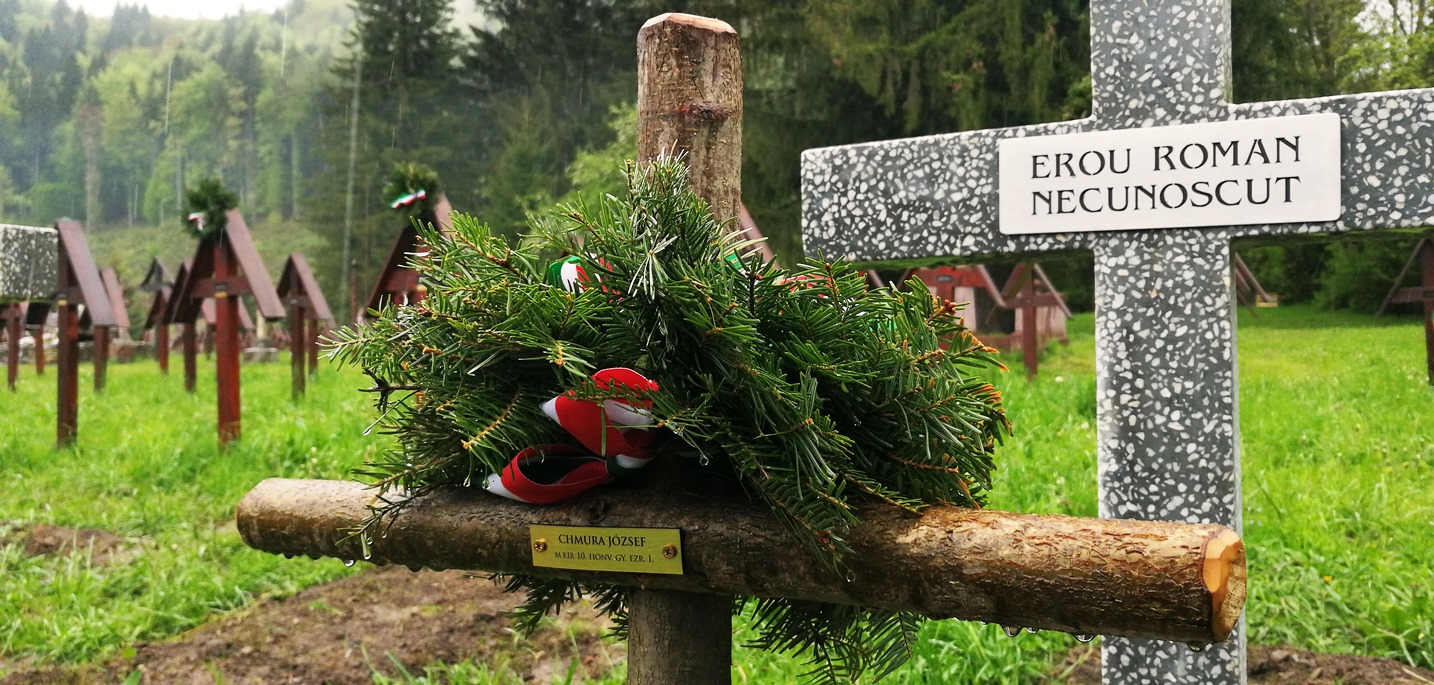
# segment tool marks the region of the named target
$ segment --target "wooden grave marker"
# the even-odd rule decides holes
[[[959,255],[964,258],[1088,249],[1095,254],[1100,513],[1108,517],[1217,522],[1240,528],[1241,505],[1233,308],[1229,281],[1232,238],[1257,235],[1296,235],[1428,225],[1434,218],[1434,126],[1434,89],[1245,104],[1230,104],[1230,0],[1172,0],[1157,3],[1091,0],[1092,115],[1089,119],[809,150],[803,156],[803,227],[808,249],[862,261]],[[1105,683],[1245,683],[1244,639],[1199,653],[1168,643],[1113,638],[1102,645]]]
[[[324,555],[406,565],[546,575],[641,588],[630,594],[629,684],[678,683],[698,685],[730,683],[731,594],[806,599],[1074,632],[1156,637],[1201,643],[1222,640],[1232,631],[1244,600],[1244,554],[1237,533],[1220,525],[1083,519],[932,506],[918,519],[887,510],[863,511],[864,524],[846,535],[854,550],[851,576],[842,578],[805,553],[765,505],[747,500],[703,497],[651,482],[643,490],[597,489],[565,502],[537,508],[466,488],[439,489],[409,506],[366,548],[349,532],[373,500],[373,489],[355,482],[269,479],[255,487],[237,507],[237,526],[248,545],[274,553]],[[663,15],[648,22],[639,34],[639,160],[650,160],[660,152],[688,154],[691,183],[720,220],[736,215],[740,193],[741,68],[736,33],[723,22],[687,15]],[[561,570],[540,562],[548,544],[529,539],[538,525],[680,528],[682,541],[671,553],[682,561],[681,575]],[[1031,544],[1012,546],[1015,535]]]
[[[130,320],[124,298],[122,285],[119,280],[117,272],[110,266],[100,270],[101,282],[104,288],[113,319],[112,326],[95,326],[89,307],[82,315],[79,324],[82,331],[89,330],[92,336],[92,357],[95,370],[93,382],[95,392],[103,392],[107,381],[107,368],[112,355],[118,358],[125,353],[116,351],[116,345],[124,346],[129,340]]]
[[[152,262],[144,279],[139,287],[141,291],[153,293],[153,299],[143,327],[144,332],[151,334],[155,354],[161,373],[168,375],[169,365],[169,323],[164,319],[169,302],[174,281],[170,276],[166,267],[156,258]]]
[[[189,355],[193,347],[193,323],[203,313],[207,298],[213,298],[216,372],[218,438],[223,446],[241,437],[241,414],[239,369],[241,316],[248,314],[240,305],[239,298],[246,294],[253,297],[263,318],[272,322],[284,318],[284,309],[258,254],[241,213],[236,210],[228,210],[226,228],[201,239],[181,283],[177,283],[173,299],[175,315],[173,321],[190,325],[186,330],[186,382],[189,382]]]
[[[1239,254],[1232,252],[1232,278],[1237,301],[1248,309],[1252,315],[1258,316],[1258,309],[1278,306],[1279,296],[1266,291]]]
[[[968,326],[984,342],[1001,349],[1021,349],[1028,379],[1034,378],[1038,370],[1038,356],[1036,352],[1051,339],[1066,340],[1065,321],[1072,315],[1063,297],[1052,285],[1039,264],[1032,262],[1021,262],[1015,265],[1004,286],[998,287],[989,269],[984,264],[950,265],[909,269],[902,277],[903,283],[913,277],[922,281],[934,297],[966,304],[962,314]],[[1016,319],[1008,332],[996,324],[996,315],[1014,310]],[[1028,298],[1021,292],[1029,286],[1036,295]],[[1026,319],[1034,319],[1035,325],[1028,325]],[[1027,340],[1028,332],[1035,334],[1032,340]]]
[[[1065,323],[1072,315],[1061,293],[1055,289],[1039,263],[1024,261],[1016,264],[1001,291],[1002,299],[1006,307],[1017,311],[1014,331],[1010,339],[1013,345],[1021,348],[1028,381],[1037,377],[1039,352],[1047,340],[1055,338],[1066,342]]]
[[[1429,384],[1434,386],[1434,238],[1425,236],[1418,241],[1375,316],[1382,316],[1391,304],[1421,303],[1426,345],[1426,364]],[[1421,273],[1421,285],[1403,286],[1406,277],[1414,268],[1417,263]]]
[[[307,374],[312,372],[317,360],[318,339],[322,328],[333,326],[335,320],[327,302],[303,255],[299,253],[291,253],[284,266],[277,288],[278,295],[288,307],[288,313],[291,360],[291,393],[294,401],[304,394]],[[306,373],[306,364],[310,367]]]
[[[411,259],[419,258],[427,253],[411,221],[402,227],[379,275],[366,301],[365,308],[357,314],[357,319],[365,320],[369,310],[379,310],[391,303],[402,304],[412,304],[421,301],[424,295],[423,289],[419,282],[418,272],[408,266]],[[419,220],[445,231],[450,229],[451,204],[443,193],[434,200],[433,211],[419,216]]]
[[[163,325],[178,325],[180,329],[180,341],[185,391],[191,393],[195,393],[197,382],[197,358],[198,346],[195,320],[182,321],[179,317],[179,301],[174,295],[188,279],[188,275],[192,267],[192,259],[184,259],[176,273],[175,278],[162,320]]]
[[[80,317],[79,310],[82,305],[85,310],[85,317],[92,331],[106,334],[117,322],[110,298],[90,251],[80,223],[67,219],[56,221],[59,240],[57,263],[57,284],[54,301],[57,320],[59,344],[56,368],[57,380],[57,445],[63,447],[72,444],[76,438],[78,417],[78,382]],[[96,354],[96,390],[103,388],[104,362]]]

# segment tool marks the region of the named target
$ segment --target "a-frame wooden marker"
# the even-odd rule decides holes
[[[328,304],[303,255],[292,252],[285,264],[278,286],[278,295],[288,308],[289,331],[291,358],[291,373],[292,396],[296,401],[305,391],[306,375],[305,366],[308,365],[308,373],[312,373],[317,367],[318,337],[322,328],[334,325],[334,318]]]
[[[165,315],[171,295],[173,282],[166,268],[158,259],[154,259],[141,285],[140,290],[153,293],[153,299],[143,327],[144,332],[153,331],[153,343],[157,362],[163,375],[168,373],[169,349],[169,324],[165,319]]]
[[[364,310],[356,314],[359,320],[365,320],[367,311],[381,309],[391,303],[404,304],[416,303],[423,299],[424,290],[419,283],[418,272],[408,266],[413,255],[426,254],[426,248],[422,244],[413,223],[407,223],[403,227],[366,302]],[[437,226],[441,230],[446,231],[451,228],[450,216],[452,209],[446,195],[439,194],[434,203],[434,211],[430,214],[426,213],[418,216],[420,221]]]
[[[1407,261],[1394,281],[1393,286],[1375,316],[1381,316],[1391,304],[1422,303],[1426,345],[1426,360],[1429,383],[1434,386],[1434,238],[1424,237],[1416,245]],[[1407,274],[1415,267],[1417,262],[1422,273],[1421,285],[1401,287]]]
[[[1016,265],[1001,291],[1001,295],[1007,308],[1016,309],[1021,313],[1018,320],[1019,338],[1028,381],[1036,377],[1038,369],[1038,353],[1041,346],[1043,334],[1056,328],[1051,322],[1052,317],[1061,324],[1057,336],[1064,340],[1064,320],[1070,318],[1071,313],[1061,293],[1055,289],[1039,264],[1034,262],[1021,262]]]
[[[1235,294],[1238,302],[1249,310],[1253,316],[1258,316],[1258,307],[1274,307],[1278,305],[1279,296],[1266,291],[1238,253],[1232,253],[1232,278],[1235,288]]]
[[[242,215],[236,210],[227,211],[225,228],[201,240],[182,284],[175,286],[175,321],[190,324],[186,339],[187,354],[194,320],[201,315],[205,298],[213,298],[215,310],[215,352],[218,395],[218,435],[222,446],[236,440],[241,436],[241,418],[239,370],[240,350],[239,332],[241,327],[239,297],[247,293],[253,297],[264,319],[274,321],[284,318],[283,307],[254,245]]]
[[[91,327],[107,332],[116,322],[112,305],[79,223],[68,219],[61,219],[55,223],[59,235],[57,284],[55,305],[57,313],[59,338],[57,369],[57,445],[62,448],[73,443],[77,432],[78,405],[79,307],[84,305]],[[103,375],[103,365],[97,362],[96,377]]]
[[[114,322],[112,326],[101,326],[94,324],[90,307],[86,309],[80,320],[80,329],[91,331],[93,343],[92,354],[95,371],[93,383],[95,392],[103,391],[107,381],[107,368],[116,340],[127,341],[131,325],[123,294],[123,287],[119,280],[117,272],[111,266],[100,270],[101,282],[105,290]]]
[[[161,322],[165,326],[178,324],[180,331],[185,391],[191,393],[195,392],[197,380],[197,343],[196,324],[193,319],[181,321],[179,317],[179,300],[175,295],[187,281],[192,267],[192,259],[186,259],[181,263],[174,280]]]

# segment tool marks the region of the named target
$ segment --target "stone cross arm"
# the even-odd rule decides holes
[[[957,256],[964,258],[1091,248],[1102,234],[1080,232],[1009,236],[998,231],[999,187],[997,165],[1000,139],[1090,132],[1151,123],[1093,119],[949,134],[810,150],[803,153],[803,220],[806,249],[833,259],[873,260]],[[1396,227],[1413,227],[1434,223],[1434,93],[1434,88],[1407,91],[1221,106],[1206,112],[1234,121],[1334,112],[1340,119],[1341,215],[1333,221],[1228,227],[1228,236],[1326,233]]]

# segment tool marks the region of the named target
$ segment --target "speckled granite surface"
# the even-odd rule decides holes
[[[57,236],[55,229],[0,224],[0,302],[10,302],[34,299],[47,299],[53,295],[57,280],[56,270]]]
[[[866,260],[960,255],[964,258],[1081,249],[1092,250],[1096,263],[1098,394],[1098,463],[1101,516],[1220,523],[1240,528],[1241,511],[1235,345],[1230,275],[1230,239],[1243,236],[1305,234],[1417,226],[1434,222],[1434,89],[1243,105],[1228,104],[1230,64],[1229,0],[1092,0],[1093,116],[1085,120],[809,150],[802,157],[803,230],[807,254]],[[998,229],[997,142],[1003,138],[1247,119],[1334,111],[1341,116],[1342,206],[1340,219],[1319,223],[1005,236]],[[1243,628],[1231,642],[1197,652],[1179,644],[1111,638],[1104,642],[1104,679],[1107,684],[1238,684],[1246,682]]]

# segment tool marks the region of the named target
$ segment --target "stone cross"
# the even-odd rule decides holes
[[[1092,0],[1091,11],[1093,115],[1083,120],[810,150],[803,154],[803,222],[807,253],[864,260],[949,256],[978,257],[1079,249],[1093,250],[1095,261],[1100,515],[1240,525],[1241,507],[1234,323],[1230,279],[1230,240],[1242,236],[1309,234],[1420,226],[1434,221],[1434,89],[1247,104],[1230,104],[1230,0]],[[1105,683],[1242,683],[1246,680],[1243,632],[1230,642],[1198,652],[1176,643],[1116,638],[1103,642]],[[1062,141],[1091,141],[1088,158]],[[1133,161],[1144,168],[1133,175],[1116,176]],[[1042,136],[1052,147],[1041,155]]]

